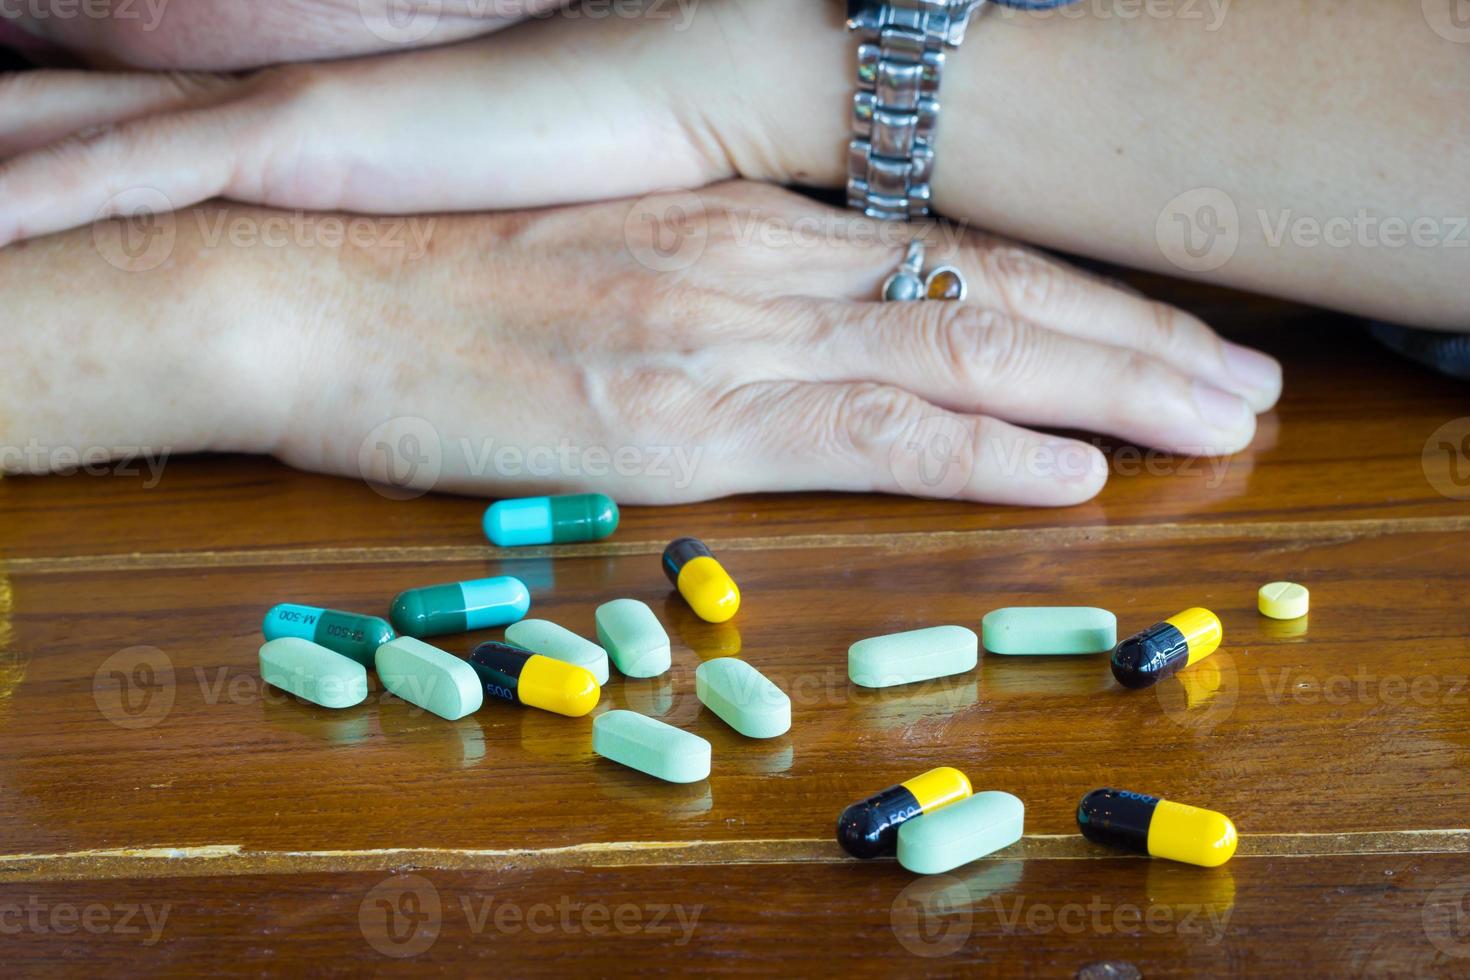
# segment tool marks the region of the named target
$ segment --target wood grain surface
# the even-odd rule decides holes
[[[1345,320],[1153,279],[1147,285],[1284,358],[1289,392],[1248,451],[1229,461],[1180,460],[1113,446],[1115,477],[1098,501],[1062,512],[840,495],[748,497],[665,509],[627,508],[618,534],[598,544],[504,552],[487,546],[478,527],[485,502],[448,496],[394,501],[359,483],[310,475],[254,458],[169,459],[161,471],[0,481],[0,942],[9,972],[78,974],[503,972],[602,975],[703,972],[1050,975],[1464,975],[1470,956],[1470,502],[1448,495],[1434,432],[1470,413],[1470,389],[1388,356]],[[374,689],[361,707],[329,713],[262,685],[256,663],[261,614],[281,600],[381,613],[402,588],[495,574],[519,575],[532,587],[534,613],[591,636],[596,605],[623,595],[648,601],[674,637],[674,668],[661,679],[610,682],[599,709],[630,707],[702,735],[714,745],[713,775],[693,787],[661,784],[592,755],[591,722],[495,705],[450,724]],[[1222,652],[1150,692],[1118,689],[1102,657],[984,658],[975,674],[885,691],[860,690],[846,680],[846,648],[858,638],[944,622],[971,626],[1000,605],[1075,605],[1110,607],[1129,633],[1194,604],[1216,609],[1226,626]],[[846,804],[936,765],[960,766],[978,788],[1006,790],[1026,801],[1026,837],[1018,846],[948,875],[917,879],[891,861],[852,862],[832,842],[834,818]],[[1238,857],[1215,872],[1113,854],[1077,836],[1073,811],[1084,792],[1110,784],[1226,811],[1243,834]],[[705,658],[746,657],[793,697],[793,731],[767,743],[741,739],[699,705],[692,672]],[[742,613],[723,628],[700,623],[670,591],[658,567],[663,544],[684,533],[704,537],[743,587]],[[1308,620],[1277,624],[1255,612],[1256,587],[1281,578],[1313,588]],[[499,631],[441,638],[457,654]]]

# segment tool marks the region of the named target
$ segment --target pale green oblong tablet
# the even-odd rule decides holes
[[[597,754],[626,766],[666,781],[676,783],[691,783],[707,778],[711,770],[711,746],[705,739],[652,718],[628,710],[611,710],[600,715],[593,721],[593,749]]]
[[[929,875],[945,873],[1018,842],[1024,834],[1024,804],[1012,794],[996,791],[985,791],[909,820],[900,825],[898,833],[897,858],[902,866],[912,872]]]
[[[849,676],[853,683],[864,687],[881,688],[917,682],[966,672],[974,669],[978,662],[978,636],[964,626],[941,626],[861,640],[849,648]]]
[[[341,709],[356,705],[367,699],[367,669],[355,660],[307,640],[294,637],[286,637],[269,641],[259,648],[259,663],[262,678],[266,683],[326,708]]]
[[[384,687],[396,696],[443,718],[453,721],[479,710],[483,703],[483,688],[476,673],[467,662],[415,638],[403,636],[378,647],[375,657],[376,670]]]
[[[775,738],[791,728],[791,701],[784,692],[749,663],[735,658],[719,658],[700,664],[695,673],[697,698],[701,702],[740,734],[757,739]]]
[[[621,673],[631,678],[648,678],[664,674],[671,666],[670,638],[653,612],[645,603],[632,599],[617,599],[599,606],[595,613],[598,640]]]
[[[1007,655],[1074,655],[1110,652],[1117,646],[1117,618],[1111,611],[1093,607],[1012,607],[991,611],[982,620],[983,645],[989,653]]]
[[[602,647],[557,624],[545,620],[527,619],[506,627],[505,636],[506,643],[521,649],[582,667],[592,673],[599,686],[605,686],[609,679],[609,657]]]

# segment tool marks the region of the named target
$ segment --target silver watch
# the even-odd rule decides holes
[[[928,216],[931,199],[930,183],[935,163],[933,142],[940,109],[938,94],[948,49],[961,45],[971,20],[987,0],[847,0],[848,29],[858,35],[858,89],[853,106],[854,137],[849,148],[848,198],[850,206],[875,219],[906,220]]]

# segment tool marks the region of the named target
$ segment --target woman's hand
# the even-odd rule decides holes
[[[930,230],[930,266],[953,261],[970,278],[969,302],[875,303],[915,229],[869,221],[764,185],[736,182],[689,194],[500,216],[441,218],[409,235],[393,221],[371,222],[344,237],[340,218],[306,215],[284,241],[260,234],[280,213],[209,208],[175,215],[170,260],[149,271],[107,273],[50,272],[97,298],[75,302],[45,283],[43,295],[77,321],[81,310],[121,310],[133,319],[90,326],[81,322],[51,350],[35,343],[31,324],[49,319],[21,264],[59,240],[0,254],[0,288],[19,296],[27,321],[7,324],[10,362],[71,376],[109,337],[151,382],[127,403],[167,424],[175,452],[210,449],[269,452],[298,467],[414,487],[486,494],[599,489],[627,503],[670,503],[755,491],[873,491],[1020,504],[1066,505],[1093,497],[1107,479],[1103,456],[1089,443],[1045,434],[1030,426],[1088,430],[1182,452],[1231,453],[1250,443],[1258,410],[1276,400],[1281,375],[1270,358],[1225,343],[1191,316],[1121,291],[1008,243],[938,225]],[[75,430],[85,419],[111,426],[119,392],[58,379],[32,393],[12,387],[16,405],[0,405],[0,419],[45,419],[47,440],[86,445],[106,441]],[[134,384],[130,362],[109,361],[112,384]],[[167,321],[173,308],[192,318],[178,340]],[[133,418],[134,429],[108,436],[149,445]],[[99,227],[99,242],[112,242],[115,223]]]

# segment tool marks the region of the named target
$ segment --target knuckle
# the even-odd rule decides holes
[[[1148,340],[1150,348],[1159,351],[1173,353],[1197,349],[1201,346],[1204,338],[1201,328],[1188,314],[1166,303],[1150,301],[1148,305],[1148,320],[1146,328],[1149,335]]]
[[[867,456],[879,451],[884,451],[903,435],[914,419],[918,401],[916,397],[899,389],[871,383],[853,385],[838,399],[832,421],[832,442],[837,449],[857,456]]]
[[[1052,308],[1066,300],[1068,292],[1063,273],[1050,262],[1028,250],[1008,244],[999,244],[988,247],[982,254],[981,264],[986,276],[991,280],[1007,310],[1014,315],[1023,316],[1039,310]]]
[[[942,333],[944,349],[951,369],[956,376],[972,384],[994,383],[998,381],[1013,382],[1027,378],[1032,374],[1042,354],[1037,332],[1021,321],[989,311],[958,307],[949,313]]]

